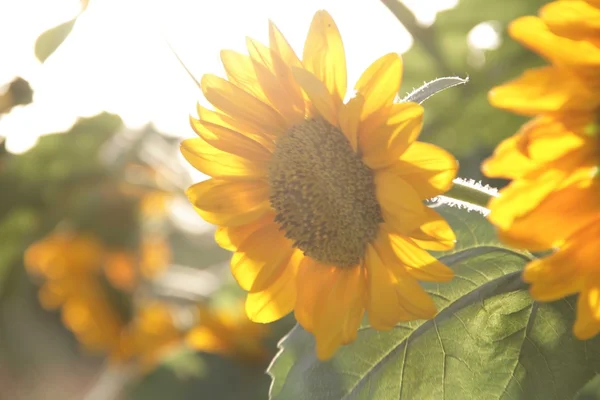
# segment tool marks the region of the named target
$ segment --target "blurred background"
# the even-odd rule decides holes
[[[223,73],[219,60],[220,48],[244,51],[245,35],[267,43],[269,18],[275,22],[299,54],[314,11],[327,8],[336,21],[345,42],[350,85],[373,60],[390,51],[404,53],[405,72],[400,97],[429,80],[444,76],[470,77],[469,84],[444,91],[425,102],[426,118],[422,139],[445,147],[460,160],[460,176],[482,180],[478,166],[500,140],[514,133],[524,119],[491,108],[486,99],[488,89],[542,62],[506,36],[507,23],[521,15],[534,14],[543,1],[431,0],[300,1],[98,0],[2,0],[0,10],[0,399],[266,399],[270,380],[264,372],[277,350],[276,343],[295,323],[292,316],[269,326],[251,324],[243,315],[243,294],[228,272],[229,253],[217,247],[213,239],[214,228],[197,217],[184,195],[187,185],[206,178],[185,164],[177,149],[181,139],[194,135],[187,121],[197,102],[207,105],[200,92],[177,59],[174,51],[197,79],[204,73]],[[499,187],[503,181],[483,181]]]

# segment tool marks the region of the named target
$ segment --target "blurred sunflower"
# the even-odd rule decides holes
[[[186,193],[202,218],[219,226],[215,239],[221,246],[235,252],[231,261],[231,271],[242,288],[249,291],[245,308],[251,321],[269,323],[293,311],[299,323],[316,337],[318,358],[329,359],[340,345],[354,341],[365,308],[374,329],[390,329],[400,321],[433,318],[437,308],[417,281],[449,281],[454,273],[425,251],[452,249],[456,237],[444,219],[422,202],[449,189],[457,170],[457,161],[447,152],[435,146],[416,141],[423,124],[423,107],[414,103],[394,103],[402,78],[402,60],[398,54],[386,54],[368,67],[354,87],[356,94],[346,102],[347,88],[345,52],[337,26],[327,11],[318,11],[312,20],[301,61],[273,23],[269,25],[269,46],[247,39],[248,56],[224,49],[220,54],[228,79],[204,74],[200,87],[215,111],[198,106],[199,118],[190,121],[199,137],[182,142],[181,151],[190,164],[213,178],[191,186]]]
[[[53,234],[31,245],[25,253],[25,265],[31,275],[43,277],[44,281],[39,291],[40,304],[47,309],[62,309],[63,322],[75,335],[85,348],[97,352],[109,352],[118,347],[119,338],[123,323],[123,318],[112,306],[101,283],[97,278],[96,274],[101,265],[104,250],[101,242],[94,236],[70,234],[65,232]]]
[[[191,349],[230,356],[242,360],[262,360],[267,353],[262,342],[268,331],[264,327],[226,311],[218,311],[205,306],[193,306],[198,311],[193,323],[178,322],[174,311],[167,303],[143,298],[134,303],[129,298],[130,305],[119,300],[119,294],[129,296],[139,281],[131,280],[134,269],[132,255],[124,252],[110,253],[99,239],[91,235],[57,232],[30,246],[25,255],[25,262],[28,272],[45,280],[38,294],[42,305],[46,309],[61,309],[63,322],[75,335],[81,344],[90,351],[108,355],[113,362],[122,363],[134,360],[142,372],[147,372],[155,366],[172,350],[185,344]],[[113,270],[117,277],[106,274],[107,281],[117,289],[126,289],[127,293],[117,293],[107,285],[102,274]]]
[[[144,352],[136,351],[133,346],[138,343],[129,342],[125,334],[131,329],[130,322],[136,322],[137,318],[148,319],[151,313],[161,313],[156,307],[142,305],[143,312],[141,317],[131,318],[131,304],[126,304],[127,295],[114,289],[131,292],[140,279],[136,272],[145,268],[139,264],[143,259],[136,259],[134,254],[124,251],[111,251],[103,242],[93,235],[67,231],[58,231],[31,245],[25,253],[25,265],[31,275],[43,278],[43,283],[39,292],[40,302],[45,309],[61,309],[63,322],[67,328],[72,331],[83,346],[92,352],[107,353],[115,360],[126,360],[132,357],[149,357],[150,349]],[[157,350],[158,346],[151,350]]]
[[[600,284],[597,262],[590,249],[599,247],[597,227],[600,218],[600,187],[598,176],[600,161],[600,127],[598,118],[600,110],[600,5],[597,1],[558,1],[547,4],[540,10],[539,17],[529,16],[517,19],[510,26],[511,36],[547,59],[551,65],[526,71],[521,77],[493,89],[488,96],[494,106],[522,114],[536,116],[517,133],[500,144],[492,157],[483,164],[483,171],[489,176],[513,179],[510,185],[501,191],[501,196],[490,201],[490,220],[498,226],[501,238],[513,246],[533,250],[560,248],[554,255],[536,261],[527,266],[523,279],[532,283],[531,293],[537,300],[554,300],[580,291],[578,319],[575,325],[575,334],[581,338],[589,338],[600,331],[600,304],[596,299]]]
[[[247,361],[256,361],[265,360],[268,353],[261,340],[269,334],[265,326],[251,322],[245,314],[226,309],[214,309],[201,304],[197,308],[198,316],[198,323],[186,334],[186,342],[188,346],[196,350],[228,356]]]

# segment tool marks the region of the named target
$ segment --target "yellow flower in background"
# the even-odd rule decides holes
[[[599,123],[600,101],[600,40],[600,25],[598,21],[600,10],[594,2],[578,1],[557,1],[548,4],[541,9],[539,17],[528,16],[517,19],[510,26],[511,36],[548,59],[552,65],[526,71],[521,77],[493,89],[489,95],[491,105],[525,115],[538,115],[516,134],[499,145],[493,156],[484,163],[483,170],[487,176],[513,179],[512,183],[495,199],[490,203],[490,220],[500,228],[501,234],[512,245],[538,250],[549,244],[543,241],[538,243],[526,232],[524,218],[550,194],[567,186],[591,187],[600,164],[600,127]],[[569,223],[568,218],[563,218],[562,225]],[[591,189],[590,196],[599,197]],[[550,247],[555,246],[560,242],[553,242]]]
[[[147,371],[151,369],[161,361],[168,353],[181,344],[184,334],[177,325],[172,312],[166,304],[156,301],[150,301],[140,306],[131,321],[122,333],[120,347],[121,356],[125,359],[136,357],[139,364],[143,371]]]
[[[151,279],[157,276],[165,270],[171,257],[170,248],[168,244],[162,237],[155,235],[145,235],[141,240],[140,247],[135,252],[130,250],[110,250],[106,252],[103,266],[106,277],[113,287],[129,292],[139,285],[142,280],[147,279]]]
[[[25,265],[31,275],[41,277],[43,281],[39,294],[41,305],[47,309],[61,309],[63,324],[70,329],[85,348],[93,352],[107,353],[113,360],[124,361],[136,356],[143,365],[157,348],[139,347],[139,343],[143,338],[136,329],[138,319],[147,320],[150,311],[143,311],[150,306],[142,305],[142,315],[129,321],[122,306],[114,301],[115,295],[102,279],[106,279],[114,288],[130,292],[140,283],[136,272],[141,263],[130,251],[111,251],[98,239],[91,235],[58,231],[29,246],[25,254]],[[135,342],[129,338],[132,328],[135,335]],[[158,263],[158,259],[153,259],[152,263]]]
[[[197,310],[195,321],[178,322],[176,317],[181,306],[171,308],[167,303],[143,297],[130,305],[131,310],[124,312],[123,305],[114,301],[114,295],[103,280],[104,276],[114,288],[124,291],[123,295],[131,296],[133,290],[139,288],[140,280],[136,275],[136,258],[128,251],[108,251],[104,244],[94,236],[62,231],[58,231],[31,245],[25,255],[25,264],[30,274],[44,279],[39,292],[40,301],[43,307],[50,310],[61,309],[63,323],[86,349],[93,352],[106,354],[113,362],[124,363],[133,360],[143,373],[153,368],[171,351],[186,344],[191,349],[230,356],[243,361],[263,359],[267,353],[262,342],[268,332],[264,326],[252,323],[244,314],[230,312],[226,310],[215,310],[203,305],[191,307]],[[152,277],[160,260],[164,261],[165,245],[153,238],[142,252],[142,265],[150,260],[152,268],[142,272],[146,278]]]
[[[95,352],[112,352],[119,347],[120,334],[124,324],[122,316],[116,311],[98,277],[98,273],[101,269],[104,250],[102,243],[96,237],[62,232],[53,234],[31,245],[25,253],[25,265],[30,274],[44,278],[39,294],[40,302],[45,309],[61,309],[63,322],[75,335],[85,348]]]
[[[598,90],[600,83],[600,29],[597,22],[599,8],[593,6],[584,1],[572,1],[568,0],[550,3],[541,10],[540,17],[527,16],[519,18],[512,23],[509,30],[512,37],[548,60],[552,65],[530,69],[514,80],[491,90],[489,97],[491,105],[525,115],[533,115],[558,112],[565,113],[593,112],[600,107],[600,95]]]
[[[540,235],[553,235],[557,229],[566,234],[567,230],[565,225],[573,223],[570,214],[563,215],[561,225],[552,230],[537,229],[530,224],[528,214],[540,208],[540,203],[552,193],[569,186],[589,188],[591,198],[596,196],[591,188],[596,180],[596,171],[600,161],[600,128],[595,121],[595,115],[588,113],[563,113],[565,114],[542,115],[525,124],[518,133],[502,142],[495,151],[494,155],[483,164],[483,172],[489,176],[506,178],[514,180],[501,192],[501,196],[493,199],[489,204],[491,211],[489,218],[499,229],[499,233],[505,241],[514,246],[528,248],[532,250],[543,250],[558,245],[560,241],[549,242],[538,237]],[[549,213],[555,212],[550,209]]]
[[[596,1],[558,1],[547,4],[540,11],[539,17],[522,17],[512,23],[510,29],[511,36],[547,59],[552,65],[526,71],[521,77],[493,89],[488,96],[494,106],[525,115],[536,116],[516,134],[502,142],[491,157],[483,164],[483,171],[488,176],[512,179],[511,183],[489,205],[491,212],[488,219],[499,227],[500,238],[513,246],[533,250],[557,249],[554,254],[530,263],[524,271],[524,279],[531,284],[530,292],[539,301],[551,301],[579,292],[577,319],[574,328],[575,335],[584,340],[600,332],[600,269],[598,263],[600,208],[600,90],[600,3]]]
[[[318,358],[329,359],[340,345],[354,340],[365,309],[374,329],[390,329],[401,321],[433,318],[436,306],[417,281],[449,281],[454,274],[425,250],[452,249],[456,237],[444,219],[422,202],[450,189],[458,164],[450,154],[436,146],[416,141],[423,124],[423,107],[414,103],[394,103],[402,78],[402,60],[398,54],[386,54],[368,67],[354,87],[356,94],[347,102],[346,60],[340,34],[330,14],[319,10],[312,21],[301,61],[273,23],[269,26],[269,47],[248,38],[249,56],[226,50],[220,52],[228,79],[204,74],[200,88],[215,111],[198,106],[198,119],[192,118],[191,124],[199,137],[182,142],[181,151],[189,163],[212,178],[189,187],[187,194],[201,217],[219,227],[215,238],[221,246],[234,252],[230,269],[241,287],[249,292],[245,310],[253,322],[269,323],[293,311],[300,324],[316,336]]]
[[[186,340],[188,346],[196,350],[223,355],[249,361],[264,360],[268,353],[262,341],[268,333],[268,329],[263,325],[252,323],[244,313],[235,313],[228,310],[215,310],[201,304],[198,308],[198,323],[187,333]]]
[[[581,339],[588,339],[600,332],[600,268],[598,268],[598,250],[600,246],[600,214],[597,212],[594,220],[588,220],[588,224],[568,237],[558,251],[546,258],[537,260],[528,265],[524,273],[524,279],[532,284],[531,289],[532,296],[541,301],[553,301],[569,295],[579,293],[577,308],[577,318],[573,329],[576,336]]]

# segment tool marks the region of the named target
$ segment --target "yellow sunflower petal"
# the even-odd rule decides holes
[[[215,233],[215,240],[219,246],[227,250],[236,251],[243,242],[253,233],[263,226],[274,222],[275,213],[267,212],[264,216],[249,224],[238,226],[224,226],[218,227]]]
[[[600,66],[600,48],[590,41],[584,40],[574,40],[560,36],[552,32],[540,17],[526,16],[517,19],[510,24],[509,31],[512,37],[519,41],[532,50],[538,53],[553,62],[563,63],[568,65],[591,66]]]
[[[269,101],[258,81],[251,58],[249,56],[230,50],[222,50],[220,56],[223,65],[229,81],[233,83],[237,86],[267,104]]]
[[[595,123],[596,117],[594,113],[574,113],[557,117],[545,115],[534,119],[523,126],[519,131],[519,144],[525,154],[532,160],[536,162],[548,162],[555,161],[587,146],[594,146],[595,138],[590,135],[585,135],[584,132],[587,125]]]
[[[398,256],[401,255],[412,263],[417,264],[422,263],[415,256],[409,257],[406,253],[406,248],[401,246],[398,236],[394,237],[389,236],[387,232],[381,231],[377,238],[372,245],[385,267],[391,274],[395,283],[395,287],[397,292],[397,299],[405,310],[412,316],[411,319],[429,319],[434,317],[437,312],[434,302],[417,281],[406,269],[405,261]],[[439,272],[438,279],[451,279],[452,273],[445,268],[434,265],[431,272]],[[371,287],[371,291],[375,288]]]
[[[364,296],[366,291],[364,274],[361,266],[346,268],[335,268],[333,285],[321,293],[319,305],[321,310],[314,329],[316,344],[317,357],[322,360],[326,360],[332,357],[341,344],[350,342],[356,338],[357,330],[364,312]]]
[[[341,130],[348,140],[353,150],[356,152],[358,148],[358,133],[360,122],[360,117],[364,102],[364,97],[359,94],[358,95],[349,100],[349,102],[341,107],[338,115],[339,125]]]
[[[213,123],[207,121],[197,120],[190,117],[190,121],[194,129],[202,139],[214,147],[225,152],[232,154],[251,160],[255,160],[267,162],[270,160],[271,154],[265,147],[253,140],[229,128]]]
[[[347,311],[342,326],[342,344],[348,344],[356,340],[358,332],[365,310],[367,298],[366,273],[365,275],[366,270],[363,265],[355,268],[359,269],[360,276],[351,276],[352,279],[348,287],[355,290],[355,292],[345,292],[349,298],[347,305]]]
[[[376,196],[381,208],[382,215],[385,222],[389,224],[390,228],[394,231],[401,234],[407,234],[418,228],[426,218],[426,208],[417,192],[405,181],[385,170],[380,170],[375,173]]]
[[[535,170],[530,171],[527,175],[514,181],[507,187],[502,190],[499,197],[495,198],[489,203],[489,207],[492,211],[489,218],[502,229],[507,229],[512,224],[513,220],[531,211],[552,192],[570,185],[586,185],[593,184],[593,170],[596,164],[594,152],[594,147],[585,147],[581,150],[575,151],[567,157],[563,157],[558,160],[542,164]]]
[[[264,92],[272,105],[285,119],[289,126],[296,124],[302,121],[305,115],[304,104],[304,99],[299,85],[294,79],[291,70],[278,55],[277,53],[253,39],[247,38],[247,47],[254,66],[257,78]]]
[[[201,82],[202,91],[207,100],[217,108],[227,114],[242,121],[244,123],[257,128],[269,136],[275,137],[286,130],[287,126],[282,116],[269,105],[224,79],[216,76],[208,74],[203,76]]]
[[[532,180],[522,179],[513,181],[506,187],[501,192],[500,196],[492,199],[489,203],[489,207],[491,211],[488,217],[490,221],[502,229],[508,229],[516,218],[524,215],[533,210],[554,190],[559,186],[561,182],[566,176],[566,172],[556,169],[550,169],[545,171],[538,179]]]
[[[572,269],[569,252],[559,250],[558,252],[547,257],[533,261],[527,265],[523,273],[523,278],[526,282],[533,283],[530,287],[530,292],[533,298],[539,301],[554,301],[578,292],[582,289],[583,282],[582,277],[582,272]]]
[[[251,234],[242,242],[231,260],[231,270],[238,283],[243,289],[254,292],[265,290],[275,280],[276,280],[288,263],[293,251],[291,241],[285,237],[279,229],[279,224],[272,223],[261,227]]]
[[[540,17],[550,28],[555,33],[561,36],[573,38],[582,38],[591,36],[600,33],[600,10],[597,3],[596,8],[590,2],[582,1],[557,1],[546,4],[542,7],[539,13]]]
[[[296,302],[297,289],[296,282],[296,273],[299,264],[304,257],[301,251],[295,250],[288,265],[270,287],[260,292],[249,293],[247,297],[245,306],[247,315],[253,322],[264,323],[268,323],[280,319],[292,311]]]
[[[336,107],[341,104],[345,97],[347,86],[347,78],[345,53],[341,37],[338,28],[331,16],[326,11],[322,10],[317,12],[313,18],[306,40],[304,47],[303,58],[303,64],[306,69],[314,74],[325,86],[329,94],[331,95]]]
[[[567,239],[560,249],[550,256],[536,260],[527,265],[523,274],[523,280],[532,283],[531,290],[532,295],[535,299],[543,301],[552,301],[582,290],[585,282],[591,282],[596,273],[597,251],[600,240],[600,213],[596,213],[595,219],[588,220],[585,227],[577,231]]]
[[[444,251],[454,248],[456,241],[456,236],[446,220],[435,211],[428,207],[426,207],[425,212],[427,216],[420,226],[409,234],[407,236],[411,238],[418,246],[424,249],[438,251]]]
[[[300,60],[293,49],[280,31],[272,21],[269,21],[269,42],[270,48],[277,52],[277,53],[281,58],[290,68],[293,66],[300,67],[301,65]]]
[[[265,162],[246,159],[233,154],[227,153],[212,146],[201,138],[185,139],[181,144],[180,150],[185,159],[194,167],[204,174],[217,178],[246,179],[253,179],[266,177],[268,172],[268,164]]]
[[[517,179],[523,176],[539,165],[526,156],[519,147],[520,135],[514,135],[502,141],[496,148],[493,155],[482,163],[482,170],[485,175],[489,177],[500,177],[512,179]]]
[[[389,232],[388,235],[390,245],[395,255],[402,263],[406,270],[412,277],[421,281],[444,282],[451,280],[454,275],[452,270],[420,247],[412,239]],[[391,266],[401,264],[388,264]],[[401,275],[396,277],[400,279]]]
[[[549,112],[566,111],[583,111],[595,109],[600,103],[600,98],[581,80],[571,71],[557,67],[545,67],[529,69],[519,77],[500,86],[493,88],[489,93],[489,101],[493,106],[526,115],[535,115]]]
[[[309,257],[305,257],[299,266],[297,279],[298,293],[297,303],[295,307],[295,319],[308,331],[314,333],[315,323],[321,310],[319,301],[322,293],[330,287],[335,277],[335,267],[321,265]]]
[[[355,85],[355,90],[365,97],[365,104],[362,110],[361,119],[363,120],[375,112],[391,104],[396,96],[399,90],[402,78],[403,65],[401,57],[395,53],[390,53],[380,58],[371,64],[363,73]]]
[[[510,229],[499,231],[500,238],[508,244],[516,247],[534,250],[544,250],[554,247],[575,232],[596,219],[600,212],[600,203],[589,193],[598,193],[600,189],[600,182],[594,182],[594,187],[590,188],[568,187],[555,192],[538,205],[536,209],[524,216],[517,219],[510,225]]]
[[[579,294],[577,309],[577,318],[573,330],[576,337],[582,340],[589,339],[597,334],[600,330],[600,283],[597,277],[593,281],[589,282],[585,289]]]
[[[260,130],[257,130],[251,126],[229,116],[206,108],[198,104],[197,109],[198,115],[200,120],[209,122],[235,131],[247,137],[260,144],[271,152],[274,150],[275,146],[273,138],[266,135]]]
[[[451,188],[453,180],[456,176],[458,168],[458,162],[450,153],[432,144],[421,142],[414,142],[400,157],[400,159],[389,167],[389,171],[395,175],[400,177],[413,187],[419,194],[422,199],[432,198],[445,192]]]
[[[373,328],[381,330],[388,330],[394,327],[398,322],[417,319],[420,318],[407,310],[406,297],[416,294],[420,298],[422,297],[419,289],[412,287],[410,293],[400,293],[401,287],[396,278],[386,265],[386,261],[378,253],[372,245],[368,245],[366,253],[365,263],[367,270],[367,282],[368,286],[367,305],[368,318],[370,323]],[[417,285],[413,278],[409,277]]]
[[[269,186],[264,181],[231,181],[210,179],[190,186],[186,192],[187,196],[198,212],[205,220],[216,225],[239,226],[253,222],[270,210],[269,193]]]
[[[293,68],[292,70],[295,78],[302,88],[320,115],[326,119],[331,125],[338,126],[337,109],[334,100],[323,83],[314,75],[309,71],[299,68]]]
[[[359,132],[359,147],[363,154],[363,160],[370,168],[375,169],[384,168],[396,162],[407,149],[417,138],[422,128],[423,122],[423,108],[419,105],[415,103],[401,103],[392,105],[392,110],[390,116],[384,124],[371,131],[366,131],[362,128]]]

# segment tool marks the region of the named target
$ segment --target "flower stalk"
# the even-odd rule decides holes
[[[498,190],[488,185],[484,185],[472,179],[465,179],[461,177],[454,179],[452,188],[442,196],[438,196],[437,200],[441,201],[441,202],[478,211],[485,215],[489,214],[489,211],[487,207],[490,200],[495,197],[498,197]]]

